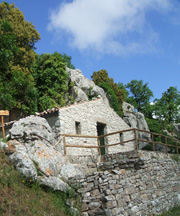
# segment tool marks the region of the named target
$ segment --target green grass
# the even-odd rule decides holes
[[[20,216],[18,215],[25,216],[69,216],[73,215],[68,205],[66,205],[66,201],[69,200],[76,202],[76,206],[79,206],[79,200],[73,192],[74,191],[69,191],[66,193],[55,191],[46,187],[41,187],[38,183],[24,177],[11,165],[7,159],[5,154],[4,154],[3,150],[0,150],[0,216]]]
[[[177,206],[171,209],[167,212],[160,215],[161,216],[180,216],[180,206]]]

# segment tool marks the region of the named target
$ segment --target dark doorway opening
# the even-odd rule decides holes
[[[97,135],[100,136],[105,134],[105,131],[106,125],[102,123],[97,122]],[[103,137],[104,138],[100,138],[100,146],[106,145],[105,144],[105,138]],[[105,147],[102,147],[100,148],[101,154],[102,155],[106,154],[105,153]]]

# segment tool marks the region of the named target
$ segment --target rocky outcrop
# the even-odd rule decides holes
[[[180,136],[180,123],[174,123],[173,126],[174,132],[178,135]]]
[[[143,114],[139,112],[135,112],[134,110],[134,106],[131,105],[131,104],[124,102],[123,103],[123,120],[132,128],[137,128],[142,130],[149,131],[149,129],[146,121]],[[151,140],[150,134],[141,132],[138,132],[138,137],[139,139],[148,140],[146,141]],[[139,142],[139,148],[141,149],[148,144],[145,142]]]
[[[5,153],[9,155],[9,160],[13,163],[17,170],[25,176],[34,180],[39,180],[40,184],[44,184],[51,187],[56,190],[60,190],[64,191],[68,188],[66,183],[65,183],[59,178],[67,179],[74,176],[78,175],[83,174],[81,170],[73,165],[65,158],[61,152],[57,151],[54,147],[56,141],[53,133],[51,128],[48,123],[45,119],[40,117],[31,116],[20,120],[15,123],[9,132],[9,140],[6,144],[1,142],[0,147],[4,149]],[[64,172],[64,167],[72,167],[69,171],[74,170],[69,174],[68,172]],[[37,176],[40,172],[41,177]]]
[[[91,80],[90,80],[83,75],[81,71],[82,70],[77,69],[75,70],[67,68],[66,70],[69,76],[69,78],[74,84],[74,86],[72,88],[72,94],[75,99],[75,102],[87,101],[94,98],[101,97],[102,97],[104,101],[108,104],[109,104],[109,102],[103,89],[99,87]]]

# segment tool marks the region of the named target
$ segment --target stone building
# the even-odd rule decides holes
[[[130,128],[126,122],[120,117],[117,114],[103,99],[99,98],[94,100],[79,103],[64,107],[54,109],[37,114],[39,116],[46,118],[49,124],[52,128],[55,134],[57,140],[61,138],[63,134],[80,135],[97,136],[112,133],[118,131],[126,130]],[[103,139],[101,139],[100,144],[103,145],[113,144],[133,139],[135,134],[131,131],[129,132],[119,133],[114,135],[108,136]],[[72,137],[66,137],[66,144],[74,145],[89,146],[98,146],[97,138],[87,137]],[[129,151],[134,149],[134,142],[128,142],[122,145],[119,145],[106,148],[101,148],[101,154],[113,153],[120,152]],[[97,154],[98,148],[87,148],[67,147],[67,155],[84,155]],[[57,147],[63,149],[63,139]]]
[[[103,135],[119,131],[131,129],[129,125],[101,98],[98,98],[90,101],[86,101],[78,103],[64,107],[58,108],[58,107],[48,110],[41,113],[36,113],[36,116],[42,117],[46,119],[53,130],[56,140],[58,140],[65,134],[76,135],[72,136],[66,137],[66,145],[91,146],[98,146],[97,136]],[[134,134],[131,130],[130,132],[119,133],[109,136],[100,139],[100,145],[106,145],[118,143],[123,142],[134,139]],[[106,148],[104,147],[101,148],[101,154],[113,153],[130,151],[134,149],[134,142],[129,142],[117,145]],[[98,148],[89,148],[67,147],[66,151],[68,155],[98,155]],[[64,152],[64,145],[63,140],[57,145],[57,149]],[[13,122],[5,124],[6,134],[7,136],[8,131],[12,126]],[[90,137],[78,137],[80,136],[86,135]]]

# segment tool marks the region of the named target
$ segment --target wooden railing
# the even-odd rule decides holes
[[[165,146],[165,153],[168,153],[168,147],[172,147],[176,149],[176,154],[179,154],[180,144],[180,140],[167,136],[160,134],[138,129],[126,129],[128,130],[124,130],[111,133],[105,135],[97,136],[86,135],[70,134],[61,134],[61,137],[55,145],[54,147],[58,145],[61,141],[63,141],[64,149],[64,155],[68,154],[67,153],[67,148],[83,148],[98,149],[98,153],[100,156],[101,152],[101,148],[108,148],[114,146],[120,145],[124,145],[125,143],[134,142],[134,149],[138,150],[139,148],[139,142],[142,142],[152,144],[152,150],[155,151],[156,151],[156,145],[160,145]],[[120,140],[119,142],[111,144],[100,145],[100,139],[103,138],[104,138],[117,134],[128,133],[126,132],[130,132],[134,133],[134,138],[132,139],[127,140],[123,141]],[[66,138],[69,137],[74,138],[72,137],[81,138],[91,139],[93,138],[97,139],[97,143],[94,145],[79,145],[67,144],[66,142]],[[145,139],[142,139],[138,138],[140,133],[144,133],[149,134],[149,140]],[[172,143],[172,141],[176,144],[174,145],[170,144],[169,145],[168,140],[171,140]],[[156,137],[160,138],[160,141],[158,141],[154,138]],[[162,140],[163,138],[165,142],[163,144]]]

